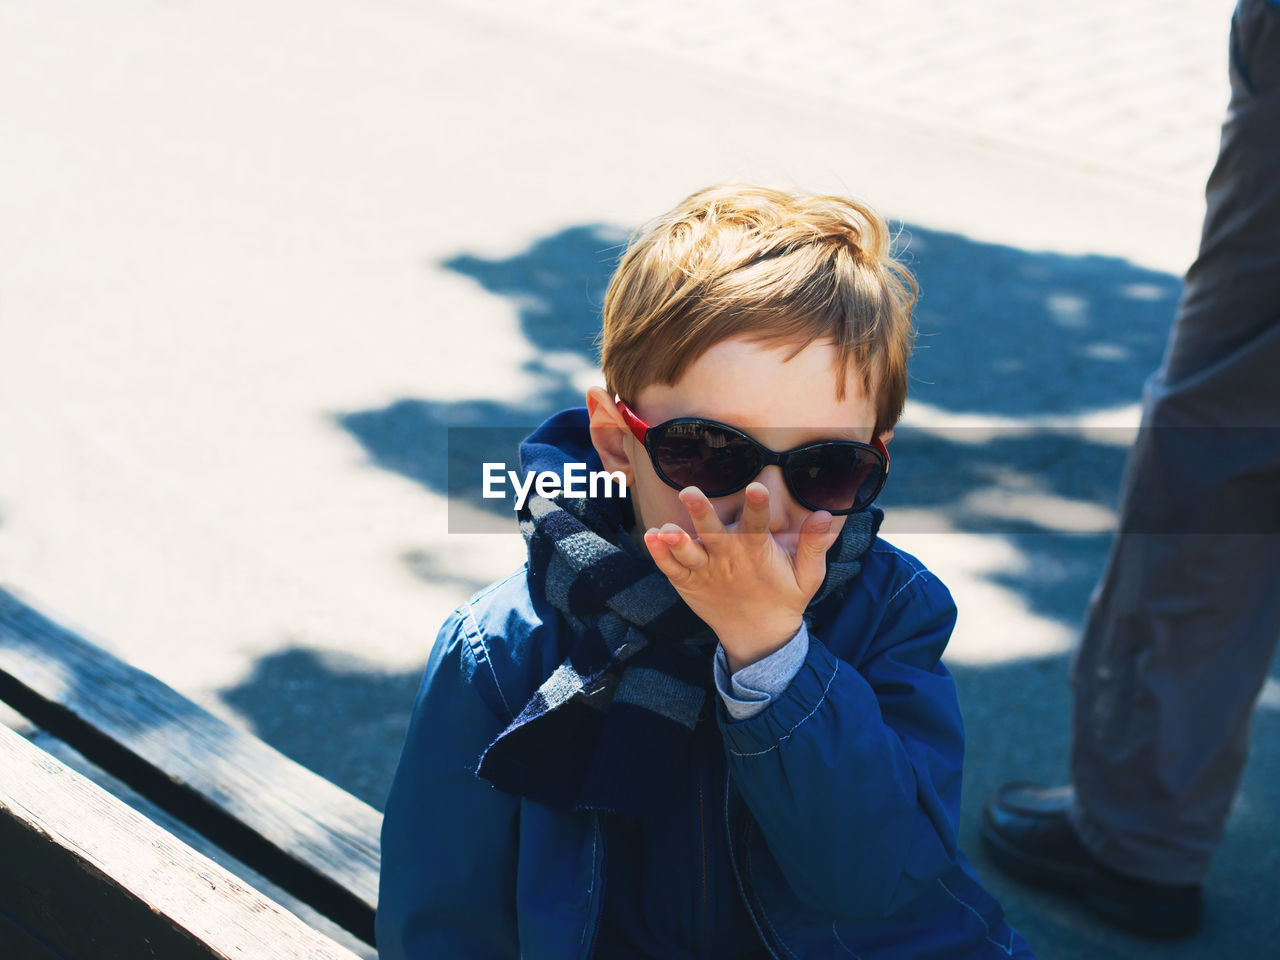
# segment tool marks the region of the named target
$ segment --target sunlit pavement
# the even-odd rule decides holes
[[[434,632],[457,601],[521,563],[520,537],[449,532],[443,450],[449,425],[534,424],[598,382],[591,348],[604,282],[628,231],[700,186],[723,179],[760,180],[859,195],[896,220],[922,290],[911,404],[895,439],[885,536],[916,555],[949,583],[962,615],[947,659],[959,681],[969,737],[963,843],[1017,925],[1045,957],[1264,956],[1280,934],[1273,894],[1280,864],[1276,683],[1265,689],[1249,770],[1210,884],[1207,931],[1189,945],[1151,947],[1097,926],[1077,909],[1004,881],[980,856],[973,823],[983,795],[1003,779],[1065,777],[1068,653],[1106,551],[1111,512],[1143,378],[1159,361],[1183,270],[1194,252],[1224,96],[1227,3],[1091,2],[1027,13],[1027,4],[853,3],[616,4],[344,0],[266,5],[196,2],[180,5],[17,2],[0,11],[0,579],[0,583],[379,806]]]

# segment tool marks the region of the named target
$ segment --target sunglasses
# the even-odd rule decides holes
[[[675,418],[650,427],[620,398],[616,404],[636,439],[643,444],[659,478],[677,490],[694,485],[709,497],[724,497],[746,487],[766,466],[778,464],[793,499],[810,511],[824,510],[836,516],[863,511],[878,497],[887,479],[890,461],[886,447],[877,438],[870,444],[853,441],[819,441],[778,454],[732,426],[704,418]]]

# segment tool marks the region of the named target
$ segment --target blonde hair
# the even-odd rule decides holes
[[[849,363],[859,371],[863,390],[876,404],[875,436],[893,427],[901,416],[907,393],[906,368],[914,338],[910,314],[919,290],[911,273],[891,256],[891,237],[885,221],[866,205],[846,198],[738,184],[722,184],[703,189],[637,231],[612,278],[604,300],[602,329],[596,340],[607,390],[630,402],[650,383],[674,385],[692,363],[715,344],[734,337],[769,345],[798,344],[789,359],[817,339],[829,340],[837,350],[836,397],[844,401]]]

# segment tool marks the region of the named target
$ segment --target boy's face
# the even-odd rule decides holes
[[[775,451],[782,452],[814,441],[839,439],[871,442],[875,419],[874,400],[864,394],[853,370],[847,378],[845,400],[837,402],[835,395],[835,348],[826,341],[813,342],[789,361],[783,361],[794,346],[769,347],[740,340],[721,341],[698,359],[675,386],[650,384],[636,397],[623,397],[641,419],[652,426],[676,417],[703,417],[734,426]],[[628,429],[611,396],[597,386],[587,392],[592,440],[607,470],[624,472],[638,520],[632,536],[644,553],[643,531],[671,522],[697,537],[691,518],[674,489],[658,478],[645,448]],[[755,478],[769,489],[770,531],[780,546],[794,556],[802,522],[811,513],[792,499],[779,466],[769,465]],[[724,525],[737,522],[745,504],[745,489],[710,501]],[[846,517],[836,516],[832,528],[838,533]],[[886,445],[893,435],[890,429],[879,437]]]

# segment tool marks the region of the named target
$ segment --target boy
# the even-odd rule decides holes
[[[957,616],[949,591],[915,559],[875,537],[883,514],[871,504],[888,475],[887,447],[905,399],[914,280],[890,257],[886,224],[864,206],[838,198],[729,185],[702,190],[636,235],[606,295],[601,345],[606,390],[590,389],[586,406],[554,415],[520,446],[523,471],[559,471],[572,462],[625,475],[627,497],[531,496],[518,513],[530,556],[524,568],[474,595],[445,621],[432,652],[385,810],[377,933],[381,959],[454,957],[497,960],[1031,957],[956,846],[963,736],[953,682],[939,660]]]

